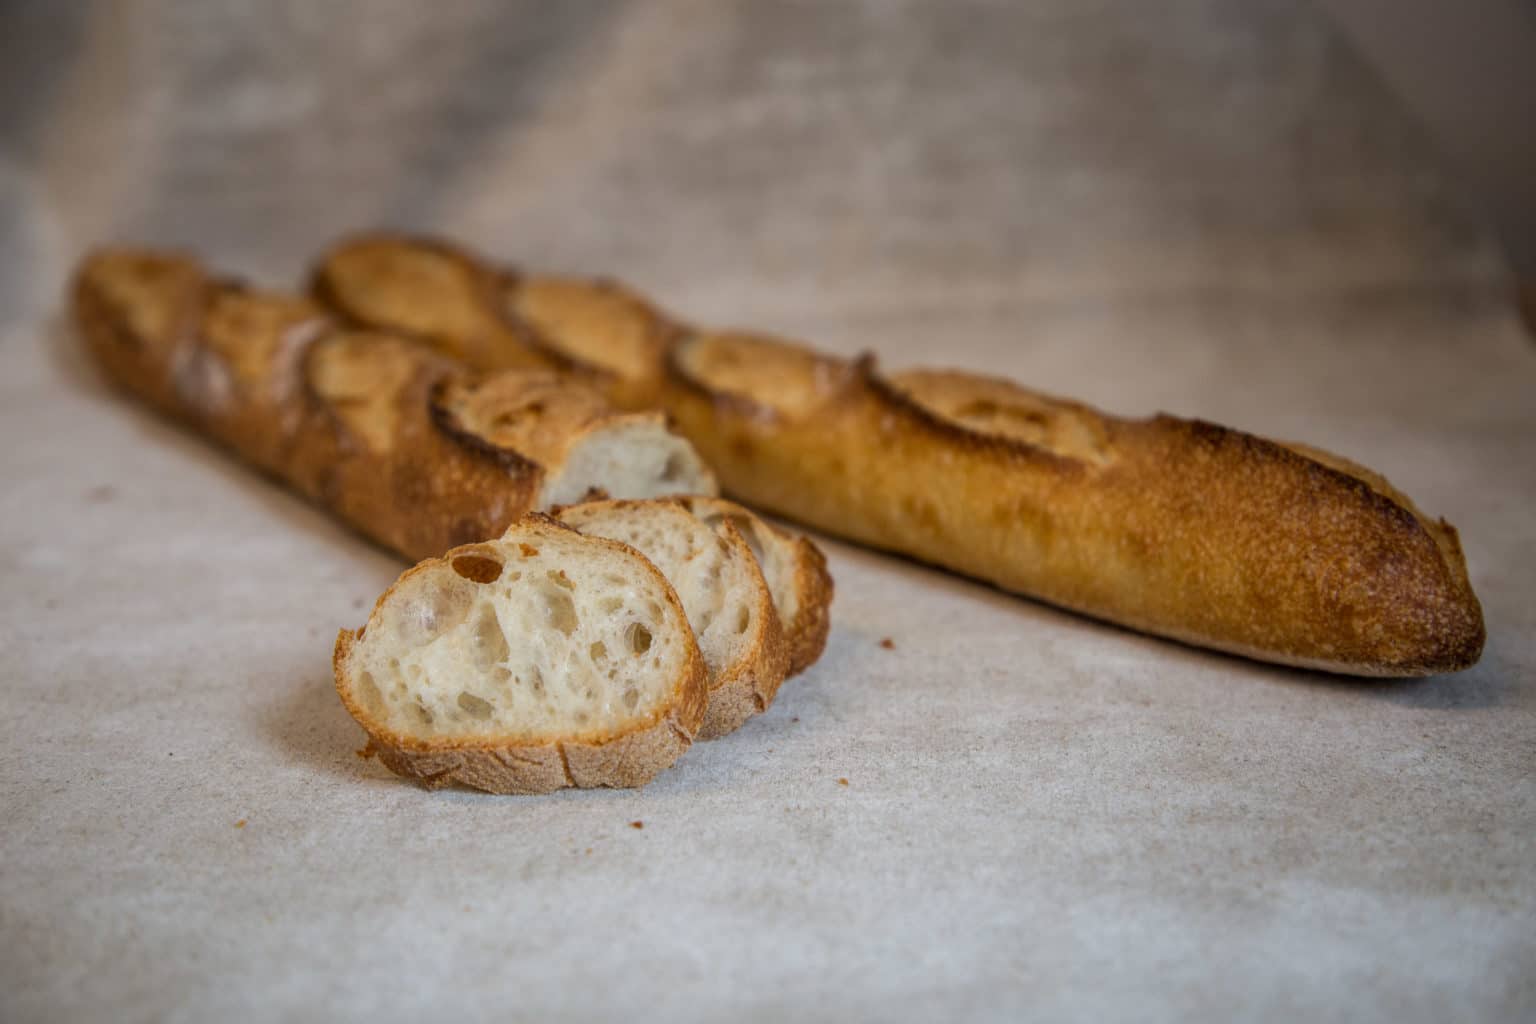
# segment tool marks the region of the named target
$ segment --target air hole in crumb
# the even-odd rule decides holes
[[[513,672],[503,665],[497,665],[492,670],[492,679],[499,684],[505,684],[509,682],[513,679]]]
[[[652,632],[642,623],[632,623],[626,630],[626,642],[633,653],[637,655],[642,654],[650,649],[652,641]]]
[[[674,482],[680,479],[684,472],[686,464],[681,453],[674,453],[669,456],[664,465],[661,475],[661,480],[665,482]]]
[[[533,557],[539,555],[539,550],[531,545],[524,543],[519,543],[519,552],[525,557]]]
[[[361,701],[376,715],[383,706],[383,698],[376,681],[372,674],[366,670],[358,675],[358,690]]]
[[[458,706],[475,718],[484,720],[490,718],[494,711],[494,706],[487,701],[471,693],[465,691],[458,694],[457,701]]]
[[[547,572],[547,577],[557,585],[567,590],[575,590],[575,585],[563,570],[551,570]]]
[[[546,591],[543,595],[545,606],[546,620],[551,627],[568,636],[577,628],[579,622],[573,600],[567,593],[556,591]]]
[[[634,711],[637,707],[639,699],[638,689],[630,688],[623,693],[623,703],[627,710]]]
[[[422,725],[430,726],[434,721],[434,714],[419,701],[411,705],[416,716]]]
[[[503,570],[502,562],[482,555],[462,555],[453,559],[451,564],[455,573],[464,578],[480,584],[489,584],[500,578]]]
[[[536,666],[531,669],[530,686],[534,693],[541,696],[545,694],[546,690],[546,685],[541,670]]]
[[[607,650],[604,641],[594,641],[589,648],[589,655],[592,661],[596,663],[601,663],[607,660]]]
[[[598,610],[605,615],[610,615],[618,611],[623,605],[622,598],[610,596],[599,599],[598,606]]]
[[[476,619],[471,636],[472,650],[475,664],[484,671],[504,661],[510,654],[510,649],[493,606],[483,605]]]
[[[744,605],[738,611],[736,626],[736,633],[741,634],[746,633],[750,625],[751,617],[750,609]]]

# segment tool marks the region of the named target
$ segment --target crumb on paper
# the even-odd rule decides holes
[[[238,820],[234,824],[234,828],[239,829],[243,829],[248,823],[247,819],[243,818]]]
[[[885,649],[890,650],[895,648],[894,640],[888,636],[881,639],[879,643],[880,646]]]
[[[795,716],[791,718],[791,724],[801,722],[799,716]]]
[[[593,852],[593,848],[588,846],[585,850],[585,855],[591,855]]]
[[[630,823],[631,828],[639,830],[644,828],[644,823],[640,820],[635,820]]]
[[[838,785],[846,787],[850,785],[848,778],[844,777],[839,777],[837,780]]]
[[[353,600],[352,607],[355,609],[362,609],[365,605],[365,600],[362,598],[358,598]]]
[[[100,504],[109,502],[116,497],[117,491],[112,484],[104,484],[93,487],[86,492],[84,496],[87,502],[93,504]]]

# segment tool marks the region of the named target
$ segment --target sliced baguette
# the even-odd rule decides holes
[[[1115,419],[1078,404],[1036,394],[1009,382],[959,372],[918,370],[884,378],[869,357],[848,363],[778,340],[739,334],[701,334],[682,339],[670,357],[666,406],[720,474],[727,491],[762,507],[873,546],[898,551],[1053,603],[1140,630],[1268,661],[1358,675],[1409,676],[1455,671],[1478,661],[1485,629],[1453,527],[1425,516],[1379,476],[1314,449],[1285,445],[1207,423],[1162,415],[1146,420]]]
[[[715,479],[688,442],[669,430],[661,412],[616,412],[593,390],[546,369],[477,374],[408,337],[340,328],[310,301],[215,280],[192,259],[159,252],[109,249],[83,262],[73,287],[73,312],[92,352],[111,378],[127,390],[306,494],[370,537],[415,561],[457,545],[496,536],[525,512],[596,495],[639,497],[676,493],[715,493]]]
[[[769,588],[745,538],[728,518],[712,526],[690,512],[680,501],[663,499],[647,501],[595,501],[560,510],[558,520],[586,534],[621,541],[640,551],[656,565],[676,589],[699,643],[709,675],[709,704],[698,736],[707,740],[727,734],[771,704],[785,676],[790,655]]]
[[[807,536],[789,534],[769,524],[743,506],[722,498],[688,496],[676,499],[707,524],[714,526],[727,521],[743,536],[760,565],[781,622],[789,649],[789,677],[800,673],[817,661],[824,649],[830,628],[830,608],[835,590],[823,552]]]
[[[370,736],[370,748],[389,769],[433,789],[455,783],[495,793],[543,793],[567,787],[642,786],[686,751],[705,714],[707,691],[704,662],[673,588],[649,561],[624,544],[579,534],[537,514],[518,521],[499,539],[461,547],[408,569],[379,599],[363,628],[339,633],[332,664],[342,704]]]

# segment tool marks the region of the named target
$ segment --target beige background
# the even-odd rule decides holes
[[[1536,1012],[1536,354],[1514,320],[1501,257],[1409,118],[1311,9],[1281,2],[1080,3],[241,4],[13,3],[0,10],[0,231],[0,688],[0,1017],[8,1021],[274,1019],[1005,1019],[1518,1020]],[[987,369],[1136,415],[1163,408],[1322,445],[1367,463],[1460,528],[1491,636],[1482,665],[1454,678],[1363,684],[1236,661],[1106,628],[896,560],[828,543],[839,592],[827,656],[739,734],[695,749],[647,790],[519,799],[418,791],[352,754],[363,740],[329,689],[328,646],[401,568],[309,508],[105,390],[55,319],[65,273],[87,244],[117,238],[195,246],[222,267],[277,284],[338,232],[380,224],[454,232],[509,260],[623,275],[687,316],[799,334],[829,349]]]

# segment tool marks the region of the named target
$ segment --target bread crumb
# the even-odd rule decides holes
[[[895,645],[893,639],[888,636],[880,640],[879,645],[883,648],[889,650],[894,649]]]
[[[241,818],[233,824],[236,829],[242,829],[248,824],[247,819]]]
[[[837,781],[838,785],[846,787],[849,786],[849,780],[845,777],[840,777]]]
[[[635,820],[630,823],[630,827],[638,830],[644,828],[644,823],[640,820]]]

